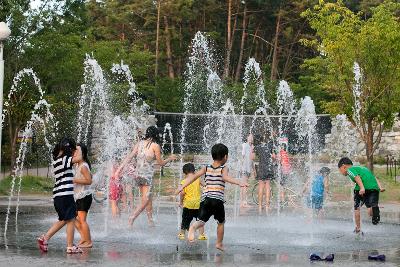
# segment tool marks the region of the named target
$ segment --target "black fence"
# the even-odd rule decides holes
[[[386,174],[394,178],[395,183],[397,183],[397,175],[399,172],[400,164],[400,160],[396,159],[393,155],[387,155],[386,158]]]
[[[187,114],[187,128],[185,138],[185,152],[194,153],[202,152],[203,146],[203,129],[208,120],[212,116],[217,116],[219,115],[201,114]],[[182,122],[185,114],[179,113],[170,113],[156,112],[155,116],[157,120],[157,124],[160,130],[168,122],[171,126],[173,137],[173,145],[175,153],[180,153],[180,148],[181,132]],[[315,139],[318,145],[313,147],[316,151],[313,152],[322,150],[325,146],[325,136],[331,132],[332,125],[330,116],[325,114],[321,115],[317,115],[317,121]],[[308,148],[298,141],[298,138],[293,120],[290,124],[285,127],[284,136],[288,138],[289,147],[289,152],[295,154],[301,152],[306,152]],[[249,132],[255,116],[248,115],[243,116],[243,133],[242,140],[244,141]],[[258,116],[255,127],[256,131],[255,138],[259,135],[264,135],[263,131],[265,131],[262,126],[262,121],[266,117]],[[269,116],[268,118],[271,122],[274,128],[276,129],[279,122],[279,116]],[[168,153],[169,146],[166,146],[166,152]]]

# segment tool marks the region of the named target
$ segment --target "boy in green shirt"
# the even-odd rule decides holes
[[[356,227],[354,231],[356,233],[362,233],[361,231],[360,220],[361,222],[360,207],[364,204],[368,208],[368,212],[371,217],[372,215],[372,223],[375,225],[379,223],[380,219],[380,213],[378,205],[379,199],[379,191],[383,192],[384,190],[381,186],[379,181],[372,173],[368,168],[360,166],[353,166],[352,162],[349,158],[345,157],[339,160],[338,166],[340,173],[347,176],[356,184],[354,190],[354,215]]]

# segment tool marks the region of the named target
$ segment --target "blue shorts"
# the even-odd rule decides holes
[[[312,209],[318,210],[322,209],[323,205],[323,196],[312,196],[307,198],[307,206]]]

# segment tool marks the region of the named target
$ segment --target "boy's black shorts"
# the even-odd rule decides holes
[[[58,196],[54,198],[54,205],[56,212],[57,212],[59,221],[67,221],[76,218],[77,214],[76,204],[73,195],[68,195],[64,196]]]
[[[83,211],[88,212],[91,206],[92,202],[92,194],[90,194],[81,199],[76,200],[77,211]]]
[[[204,222],[207,222],[211,216],[214,216],[214,219],[220,224],[224,223],[225,221],[225,217],[224,202],[221,200],[207,197],[201,202],[200,207],[199,215],[198,219]]]
[[[199,213],[199,209],[189,209],[184,207],[182,213],[182,218],[181,229],[184,230],[189,230],[190,224],[193,219],[195,219],[197,220]]]
[[[377,190],[365,190],[365,193],[362,197],[359,193],[359,190],[354,190],[354,208],[357,209],[363,205],[364,203],[367,208],[373,207],[377,207],[378,206],[379,198],[379,191]]]

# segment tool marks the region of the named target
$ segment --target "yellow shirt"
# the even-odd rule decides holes
[[[200,178],[196,180],[191,184],[185,188],[184,187],[183,193],[184,191],[183,206],[184,208],[193,209],[199,209],[200,205],[201,194],[200,179]],[[183,184],[185,180],[181,180],[181,185]]]

